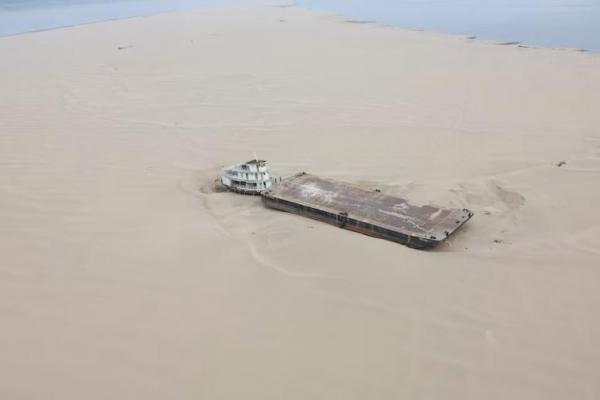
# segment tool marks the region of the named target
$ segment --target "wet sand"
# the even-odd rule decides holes
[[[0,39],[0,368],[0,397],[10,399],[165,399],[399,399],[596,399],[600,394],[600,211],[600,57],[596,54],[505,46],[460,37],[345,22],[342,17],[294,8],[250,5],[214,8],[83,26]],[[212,190],[220,167],[250,158],[255,154],[268,160],[277,177],[305,171],[381,189],[417,203],[473,209],[475,217],[445,245],[432,252],[418,251],[263,207],[259,199]]]

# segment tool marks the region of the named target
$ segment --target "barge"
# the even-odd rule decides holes
[[[285,211],[319,220],[342,228],[393,241],[417,249],[430,249],[443,242],[469,220],[474,215],[468,209],[444,209],[427,205],[423,206],[412,205],[405,199],[384,194],[377,190],[369,190],[350,184],[304,173],[300,173],[284,180],[262,194],[263,203],[268,207]]]

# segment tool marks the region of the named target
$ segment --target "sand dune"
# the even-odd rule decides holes
[[[0,340],[0,396],[7,399],[205,398],[210,399],[468,399],[596,399],[600,394],[600,270],[600,112],[600,58],[594,53],[497,45],[467,38],[344,22],[344,18],[290,7],[234,6],[97,24],[0,39]],[[220,167],[256,154],[269,160],[277,177],[307,171],[382,189],[419,203],[471,208],[477,215],[445,245],[433,252],[417,251],[262,207],[260,200],[211,190]]]

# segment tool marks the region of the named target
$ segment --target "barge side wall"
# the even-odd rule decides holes
[[[423,239],[419,237],[411,236],[358,220],[346,215],[332,213],[327,211],[290,201],[274,197],[264,194],[262,197],[263,203],[268,207],[285,211],[317,220],[346,229],[371,236],[393,241],[416,249],[429,249],[440,243],[440,241]]]

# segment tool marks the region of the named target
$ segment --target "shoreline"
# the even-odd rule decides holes
[[[575,51],[596,54],[600,54],[600,47],[596,50],[572,46],[558,46],[530,44],[519,39],[499,39],[489,38],[473,33],[455,33],[445,30],[404,26],[400,24],[392,24],[383,22],[376,19],[356,19],[339,11],[311,8],[310,6],[300,4],[295,0],[291,0],[291,6],[319,13],[329,14],[338,16],[347,22],[352,23],[377,25],[384,27],[397,28],[410,31],[418,31],[442,34],[459,37],[464,37],[469,39],[492,43],[500,45],[506,45],[513,44],[518,47],[538,49],[543,49]]]
[[[415,28],[409,28],[393,25],[385,24],[377,21],[365,20],[350,20],[344,15],[335,12],[321,11],[316,11],[312,9],[304,7],[297,7],[306,11],[333,17],[334,17],[342,23],[371,26],[386,29],[397,30],[401,32],[408,32],[421,33],[425,35],[430,35],[449,38],[478,44],[525,50],[542,51],[559,52],[583,54],[594,57],[600,57],[600,51],[593,51],[585,49],[568,47],[551,47],[527,45],[521,42],[509,42],[483,38],[466,34],[456,34],[443,31],[439,31]]]
[[[388,29],[395,29],[407,32],[421,32],[427,34],[439,35],[444,36],[472,41],[478,43],[517,48],[537,50],[565,51],[570,52],[584,53],[597,56],[600,55],[600,50],[589,50],[584,48],[570,47],[557,47],[532,45],[518,41],[507,41],[499,39],[489,39],[469,34],[452,33],[447,31],[441,31],[423,28],[412,28],[396,25],[383,23],[377,20],[356,20],[335,11],[317,10],[304,6],[295,4],[288,7],[294,7],[319,14],[335,17],[344,23],[372,26]]]
[[[0,35],[0,39],[16,37],[29,35],[60,30],[65,30],[73,28],[89,26],[90,25],[94,25],[119,21],[125,21],[133,19],[143,18],[161,15],[164,14],[169,14],[178,11],[169,11],[160,13],[148,15],[138,15],[134,16],[113,18],[96,21],[67,25],[56,27],[48,28],[44,28],[22,32],[4,35]]]
[[[220,7],[235,4],[244,4],[244,0],[237,0],[237,2],[232,3],[228,1],[221,3],[212,3],[194,6],[189,8],[175,9],[171,9],[153,12],[143,13],[119,17],[108,18],[85,22],[69,24],[51,27],[28,30],[14,33],[0,34],[0,39],[9,37],[46,32],[55,30],[66,29],[89,25],[99,24],[105,22],[110,22],[140,18],[145,18],[167,14],[182,12],[192,12],[196,10],[213,7]],[[6,13],[8,14],[12,13],[17,14],[21,11],[11,11]]]
[[[188,9],[162,11],[154,13],[112,18],[95,21],[80,23],[48,28],[44,28],[11,34],[0,35],[0,39],[47,32],[64,29],[76,28],[82,26],[93,25],[108,22],[124,21],[133,19],[146,18],[168,14],[191,12],[211,7],[244,6],[258,6],[278,8],[296,8],[314,13],[338,18],[341,22],[362,25],[369,25],[389,29],[396,29],[408,32],[422,32],[428,34],[433,34],[468,40],[474,42],[502,46],[536,50],[543,50],[562,51],[584,53],[597,56],[600,55],[600,50],[591,50],[583,48],[571,47],[557,47],[532,45],[518,41],[506,41],[498,39],[489,39],[469,34],[461,34],[422,28],[413,28],[384,23],[377,20],[357,20],[336,11],[314,9],[307,6],[300,5],[294,0],[289,0],[289,3],[275,4],[265,4],[265,0],[259,0],[247,2],[239,0],[232,3],[198,5],[200,6]]]

